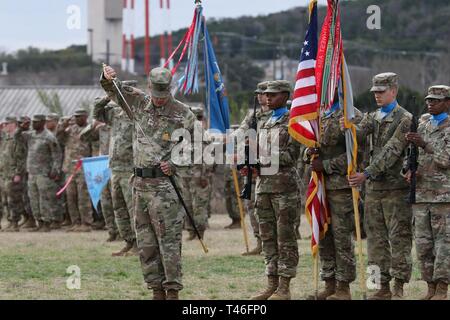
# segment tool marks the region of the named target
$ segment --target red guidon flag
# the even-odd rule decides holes
[[[309,148],[318,148],[320,136],[319,123],[319,109],[318,88],[316,79],[316,61],[318,49],[318,43],[317,0],[311,0],[309,7],[309,24],[302,50],[296,80],[295,89],[290,112],[289,132],[292,137]],[[312,230],[311,245],[313,256],[317,254],[319,240],[323,238],[327,230],[330,219],[325,193],[324,178],[321,172],[314,172],[313,170],[306,195],[305,212]]]

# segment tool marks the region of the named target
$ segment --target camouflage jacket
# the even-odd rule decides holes
[[[128,172],[132,172],[133,166],[133,123],[119,105],[110,103],[109,101],[103,98],[97,98],[94,107],[94,119],[106,123],[111,128],[109,145],[110,167],[113,171]]]
[[[45,128],[41,133],[37,133],[34,130],[23,133],[27,143],[28,154],[27,152],[27,172],[31,175],[45,175],[47,176],[51,173],[55,175],[60,175],[61,171],[62,153],[56,137],[52,133]]]
[[[340,109],[326,117],[322,115],[321,120],[322,132],[320,138],[320,143],[319,156],[322,160],[324,169],[325,185],[326,190],[331,190],[350,189],[347,179],[347,159],[345,135],[340,129],[339,119],[343,116],[343,111]],[[361,112],[355,108],[355,123],[359,123],[363,116]],[[362,158],[362,148],[358,148],[358,158],[360,162]]]
[[[278,172],[268,175],[259,175],[256,184],[256,194],[270,193],[298,192],[297,182],[299,178],[296,168],[297,161],[300,154],[300,144],[290,136],[288,132],[289,112],[288,112],[277,120],[272,122],[270,119],[263,124],[258,133],[260,146],[259,159],[262,168],[266,168],[271,166],[278,165]],[[269,146],[275,142],[272,139],[272,131],[279,129],[279,134],[277,138],[279,146],[278,150],[267,151],[261,152],[261,142],[267,139]],[[263,159],[267,156],[270,159]]]
[[[0,130],[0,177],[3,177],[4,167],[4,160],[3,160],[5,153],[5,147],[4,149],[5,143],[6,135],[4,131],[2,130]]]
[[[256,111],[257,129],[258,129],[270,118],[272,114],[272,110],[267,110],[269,111],[264,112],[260,109]],[[241,123],[238,129],[238,130],[242,130],[244,131],[248,130],[251,124],[253,115],[253,110],[249,110],[249,111],[242,122]]]
[[[188,106],[170,97],[168,102],[165,106],[159,107],[154,107],[149,96],[139,89],[130,86],[122,85],[120,81],[116,81],[128,104],[133,110],[136,120],[144,132],[145,137],[135,124],[135,129],[133,141],[134,166],[140,168],[152,167],[159,166],[161,161],[169,161],[175,170],[175,165],[171,158],[172,149],[179,143],[179,136],[171,137],[175,130],[180,129],[187,129],[192,136],[194,128],[195,116],[190,110]],[[109,97],[116,95],[116,89],[112,82],[105,79],[101,79],[101,84]],[[122,104],[122,98],[117,103]]]
[[[371,145],[369,165],[364,169],[369,173],[370,178],[367,184],[367,190],[392,190],[409,188],[405,180],[401,175],[403,164],[403,160],[408,144],[404,135],[410,130],[412,115],[398,104],[392,112],[383,118],[381,116],[380,109],[370,113],[367,113],[358,125],[356,125],[358,140],[362,140],[366,136],[371,135]]]
[[[448,119],[435,128],[430,121],[431,116],[428,114],[421,117],[418,132],[427,144],[425,148],[419,148],[417,179],[416,182],[416,203],[450,203],[450,120]]]
[[[64,173],[71,172],[74,166],[73,161],[79,160],[79,159],[92,156],[92,141],[83,141],[80,139],[80,135],[87,125],[82,127],[77,125],[78,124],[73,124],[66,128],[65,130],[61,128],[58,132],[58,140],[65,146],[64,153],[64,159],[62,169]]]
[[[25,141],[22,135],[23,131],[21,128],[17,128],[13,135],[11,136],[6,135],[5,138],[4,143],[2,147],[4,151],[3,162],[3,176],[6,178],[11,178],[17,175],[23,176],[26,172],[26,164],[27,150],[26,146]]]

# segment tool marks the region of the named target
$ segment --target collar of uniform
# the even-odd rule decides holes
[[[279,118],[274,121],[273,122],[271,117],[264,125],[264,128],[270,128],[274,127],[277,124],[285,121],[286,117],[289,117],[289,111],[287,112]]]
[[[399,108],[399,104],[396,102],[397,103],[394,107],[392,111],[385,116],[383,118],[381,108],[379,109],[378,110],[376,114],[376,120],[380,122],[384,121],[385,122],[392,122],[396,113],[397,112]]]

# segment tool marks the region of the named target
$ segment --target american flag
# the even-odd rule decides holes
[[[318,48],[317,0],[311,0],[309,6],[309,24],[301,53],[300,62],[298,68],[294,94],[290,113],[289,132],[292,137],[309,148],[318,148],[320,136],[319,125],[319,114],[318,91],[316,77],[316,60]],[[323,238],[328,227],[330,220],[325,193],[324,178],[321,172],[314,172],[313,170],[306,195],[305,212],[310,224],[312,232],[311,243],[312,252],[314,256],[317,254],[319,240]]]

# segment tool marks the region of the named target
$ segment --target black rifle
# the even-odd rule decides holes
[[[408,203],[413,204],[416,202],[416,174],[418,166],[418,155],[419,151],[417,145],[411,142],[409,147],[409,151],[407,165],[407,169],[410,173],[410,189],[408,197]],[[410,132],[416,133],[418,126],[418,120],[417,116],[413,115],[413,116],[410,128]],[[413,97],[413,101],[415,102],[415,97]]]
[[[252,186],[253,172],[253,168],[259,169],[259,164],[251,164],[250,151],[250,142],[248,141],[245,146],[245,160],[244,164],[237,165],[237,169],[240,170],[243,168],[247,168],[247,175],[245,179],[245,184],[240,196],[242,199],[251,200]],[[250,124],[249,129],[257,130],[257,125],[256,110],[258,102],[257,95],[254,98],[254,104],[253,113]]]

